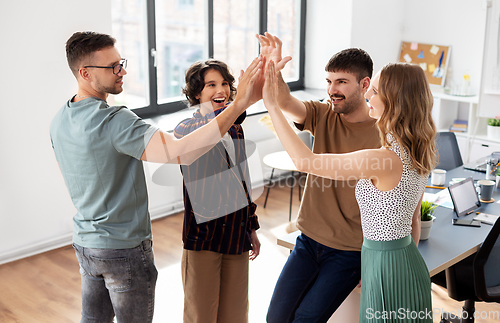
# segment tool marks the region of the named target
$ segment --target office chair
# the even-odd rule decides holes
[[[462,159],[455,134],[456,133],[450,132],[438,132],[436,136],[436,144],[439,155],[439,164],[435,167],[439,169],[450,170],[463,165]],[[431,277],[432,282],[438,285],[446,288],[446,276],[444,270]]]
[[[462,159],[455,134],[456,133],[450,132],[439,132],[436,137],[436,142],[437,148],[439,155],[439,163],[436,168],[446,170],[450,170],[463,165]]]
[[[444,314],[440,323],[451,322],[474,322],[475,301],[494,302],[500,303],[500,276],[497,271],[500,267],[500,220],[497,220],[490,232],[481,246],[478,252],[472,255],[446,270],[446,282],[448,294],[451,298],[460,301],[465,300],[462,315],[463,319],[454,319],[448,318]]]

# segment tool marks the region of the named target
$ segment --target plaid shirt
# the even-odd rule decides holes
[[[235,164],[231,161],[222,141],[189,166],[180,166],[184,178],[183,185],[184,207],[185,205],[183,232],[184,249],[199,251],[206,250],[226,254],[240,254],[252,249],[250,235],[252,231],[259,228],[258,218],[255,214],[256,206],[252,201],[250,195],[251,191],[244,139],[243,127],[239,124],[233,124],[228,132],[234,144],[235,156]],[[204,116],[197,109],[192,118],[182,120],[174,130],[175,137],[180,138],[192,132],[211,121],[214,117],[221,113],[228,105]],[[245,113],[239,119],[244,119]]]

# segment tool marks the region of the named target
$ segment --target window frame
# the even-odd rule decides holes
[[[146,0],[147,34],[147,50],[148,82],[147,89],[149,96],[149,105],[145,107],[133,109],[133,112],[142,118],[151,118],[176,112],[186,108],[185,100],[176,101],[158,104],[158,90],[157,69],[155,65],[156,55],[156,26],[155,5],[154,0]],[[305,31],[306,9],[306,0],[300,0],[299,34],[300,40],[299,53],[298,80],[287,83],[291,91],[304,89],[305,53]],[[207,28],[208,46],[208,57],[212,58],[214,54],[214,0],[207,0],[207,4],[208,24]],[[267,22],[268,0],[259,0],[259,28],[258,33],[263,34],[267,29]]]

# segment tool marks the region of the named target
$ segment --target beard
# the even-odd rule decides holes
[[[97,90],[102,93],[106,93],[116,95],[116,94],[120,94],[123,90],[123,88],[121,84],[114,83],[113,86],[107,86],[100,83],[99,80],[96,83]]]
[[[334,112],[339,113],[345,114],[349,114],[353,112],[357,109],[358,109],[361,104],[365,102],[364,96],[360,95],[358,97],[357,93],[348,97],[344,97],[346,96],[340,94],[338,95],[332,95],[331,97],[343,98],[343,100],[337,104],[334,104],[332,99],[332,108]]]

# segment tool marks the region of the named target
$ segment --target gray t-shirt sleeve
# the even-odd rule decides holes
[[[111,141],[115,149],[119,152],[123,154],[129,155],[137,159],[140,159],[147,145],[158,128],[144,121],[128,109],[126,108],[121,108],[112,115],[109,122]]]

